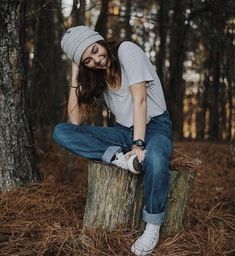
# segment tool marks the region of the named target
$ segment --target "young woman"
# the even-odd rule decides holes
[[[166,107],[164,96],[161,84],[154,68],[142,49],[130,41],[125,41],[116,45],[111,44],[104,40],[102,36],[90,28],[83,26],[77,26],[69,29],[62,38],[61,45],[64,51],[72,62],[72,83],[68,103],[68,112],[70,123],[61,123],[56,126],[53,133],[54,140],[60,145],[73,153],[89,159],[98,160],[118,166],[137,174],[143,171],[144,175],[144,189],[145,207],[143,211],[143,219],[146,223],[145,232],[132,244],[131,251],[136,255],[147,255],[153,251],[159,239],[160,226],[164,219],[164,213],[168,187],[169,175],[169,164],[172,153],[172,127]],[[113,127],[96,127],[82,124],[88,112],[94,108],[98,99],[104,97],[106,104],[117,120]]]

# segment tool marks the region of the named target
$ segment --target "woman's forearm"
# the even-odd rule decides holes
[[[137,140],[140,139],[144,141],[145,139],[146,124],[147,108],[147,103],[145,98],[143,98],[139,99],[133,100],[133,117],[134,131],[133,140]]]
[[[78,87],[78,83],[77,80],[73,79],[72,82],[72,86],[70,89],[68,104],[67,108],[69,119],[72,124],[79,125],[81,124],[85,117],[83,112],[79,109],[77,96],[76,93],[76,87]]]

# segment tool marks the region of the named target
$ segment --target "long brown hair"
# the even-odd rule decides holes
[[[76,91],[76,93],[78,100],[78,105],[82,111],[87,112],[91,112],[96,106],[98,101],[102,94],[107,88],[107,83],[105,79],[105,69],[92,69],[88,68],[82,63],[80,63],[79,68],[79,73],[78,77],[79,87]],[[110,42],[103,40],[96,42],[102,46],[107,49],[108,58],[110,62],[110,73],[108,79],[111,85],[115,85],[115,81],[118,74],[119,77],[121,73],[120,65],[118,57],[118,48],[122,42],[116,43],[118,42]]]

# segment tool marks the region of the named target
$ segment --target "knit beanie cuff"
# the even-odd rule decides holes
[[[84,26],[79,26],[68,29],[64,35],[61,41],[61,47],[68,57],[70,59],[78,64],[80,63],[82,55],[87,48],[94,43],[101,40],[105,39],[97,32],[88,27]]]

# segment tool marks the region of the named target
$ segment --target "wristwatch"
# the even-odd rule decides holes
[[[145,142],[143,140],[139,139],[134,141],[133,141],[132,145],[135,145],[140,148],[143,149],[145,148]]]

